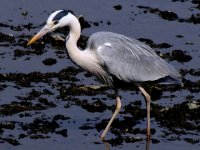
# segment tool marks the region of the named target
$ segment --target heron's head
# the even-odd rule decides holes
[[[27,45],[29,45],[33,43],[40,38],[46,34],[50,32],[54,31],[59,28],[66,26],[68,26],[70,23],[72,17],[74,17],[74,16],[71,11],[63,10],[58,10],[54,12],[49,16],[49,18],[47,20],[46,25],[33,37],[32,38],[28,43]]]

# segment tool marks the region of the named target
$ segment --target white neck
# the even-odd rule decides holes
[[[73,61],[79,66],[85,69],[86,70],[90,70],[88,71],[93,72],[90,67],[90,66],[96,62],[96,58],[95,60],[93,55],[92,57],[90,51],[86,50],[80,50],[77,46],[77,42],[80,36],[81,32],[81,28],[80,24],[78,20],[75,16],[71,15],[70,22],[68,26],[69,26],[70,32],[66,40],[66,46],[68,54],[72,61]]]
[[[77,42],[80,37],[81,31],[81,27],[79,22],[77,18],[73,15],[71,15],[70,18],[70,23],[68,24],[70,31],[69,35],[66,40],[66,45],[69,56],[75,63],[84,69],[89,71],[95,74],[104,81],[109,84],[112,85],[112,80],[103,69],[100,65],[99,59],[96,57],[95,53],[94,53],[88,49],[81,51],[77,46]]]
[[[77,47],[77,42],[80,37],[81,31],[81,27],[79,22],[77,18],[73,15],[71,15],[71,19],[69,25],[70,32],[66,40],[67,40],[66,43],[67,50],[69,55],[71,59],[75,61],[75,57],[76,59],[75,54],[76,56],[78,52],[79,54],[81,50]]]

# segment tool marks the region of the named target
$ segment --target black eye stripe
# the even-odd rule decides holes
[[[66,16],[69,12],[70,11],[64,10],[63,10],[61,11],[57,14],[56,14],[52,20],[53,22],[54,20],[57,24],[58,22],[62,17]]]

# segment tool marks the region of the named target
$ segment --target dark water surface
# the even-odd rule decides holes
[[[135,87],[121,90],[120,94],[122,98],[122,109],[106,137],[107,144],[101,142],[99,137],[110,117],[115,107],[113,91],[106,87],[95,89],[84,87],[90,85],[100,85],[96,78],[75,66],[69,59],[65,52],[65,47],[64,43],[56,41],[49,34],[28,48],[26,45],[28,40],[44,25],[47,18],[52,11],[60,9],[69,9],[78,15],[82,15],[85,20],[83,24],[85,27],[82,32],[83,37],[78,44],[83,47],[88,36],[97,31],[110,31],[120,33],[138,39],[154,48],[159,55],[164,58],[182,72],[184,87],[170,86],[157,86],[145,85],[145,87],[152,97],[151,121],[152,129],[152,139],[149,146],[150,150],[190,150],[188,149],[197,150],[200,148],[200,96],[199,92],[200,88],[200,61],[199,57],[200,37],[199,27],[200,21],[200,4],[198,0],[128,0],[124,1],[120,0],[60,0],[56,1],[52,0],[42,0],[38,1],[24,0],[19,0],[13,1],[9,0],[0,2],[0,115],[0,149],[18,150],[41,150],[45,149],[52,150],[74,150],[79,149],[83,150],[94,149],[98,150],[105,149],[108,145],[112,150],[125,149],[146,149],[146,113],[144,97],[141,94]]]

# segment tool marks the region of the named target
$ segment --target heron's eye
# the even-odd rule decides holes
[[[56,20],[54,21],[54,25],[58,24],[58,22],[60,21]]]

